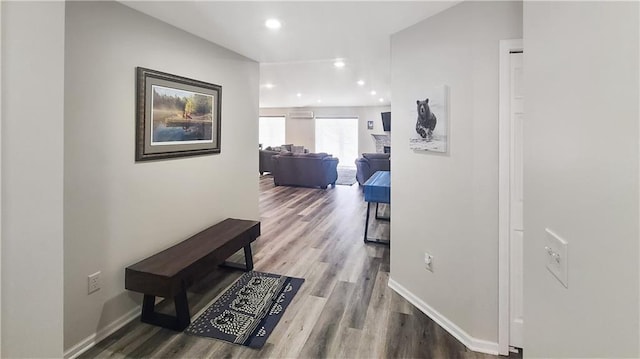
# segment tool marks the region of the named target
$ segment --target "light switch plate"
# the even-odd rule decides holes
[[[545,228],[546,236],[546,244],[544,248],[546,257],[546,268],[568,289],[568,242],[549,229]]]

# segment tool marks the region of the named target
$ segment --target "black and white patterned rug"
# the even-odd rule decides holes
[[[261,348],[281,318],[285,310],[290,303],[304,281],[304,279],[252,271],[244,274],[196,319],[185,331],[188,334],[219,339],[253,348]]]

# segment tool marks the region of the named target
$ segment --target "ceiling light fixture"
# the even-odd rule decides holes
[[[379,98],[379,102],[384,102],[384,99],[383,98]]]
[[[363,86],[365,83],[366,82],[362,80],[358,80],[360,81],[357,81],[357,83],[359,86]]]
[[[301,93],[297,93],[296,95],[299,99],[302,95]]]
[[[376,95],[376,91],[374,90],[373,90],[369,93],[373,96]]]
[[[273,18],[271,19],[266,20],[265,25],[267,28],[272,29],[277,29],[281,28],[281,24],[279,20]]]
[[[267,89],[271,89],[275,86],[274,85],[270,83],[266,83],[268,84],[265,84],[265,86]]]
[[[319,99],[318,98],[317,103],[321,103],[322,101],[323,100]]]
[[[344,61],[341,60],[337,60],[334,62],[334,66],[337,68],[341,68],[345,67],[345,65]]]

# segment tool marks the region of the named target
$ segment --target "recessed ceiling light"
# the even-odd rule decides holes
[[[265,25],[267,28],[272,29],[279,29],[281,26],[280,20],[274,19],[273,18],[271,19],[266,20]]]
[[[317,103],[321,103],[322,101],[323,100],[319,99],[318,98]]]
[[[373,96],[374,94],[375,96],[377,92],[374,90],[373,90],[369,93]]]
[[[297,93],[296,96],[300,98],[302,95],[301,93]]]
[[[337,60],[334,62],[334,66],[337,68],[341,68],[345,67],[345,65],[344,61],[341,60]]]
[[[384,102],[384,99],[383,98],[379,98],[379,102]]]
[[[365,83],[366,82],[362,80],[358,80],[360,81],[357,81],[357,83],[359,86],[363,86]]]
[[[267,89],[271,89],[275,86],[273,84],[269,83],[268,83],[264,85]]]

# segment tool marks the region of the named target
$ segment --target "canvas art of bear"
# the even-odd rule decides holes
[[[437,121],[435,114],[432,113],[429,106],[429,100],[428,98],[424,101],[417,100],[417,108],[418,116],[416,126],[416,132],[423,138],[427,139],[427,141],[431,141],[433,134],[433,130],[435,129]]]

